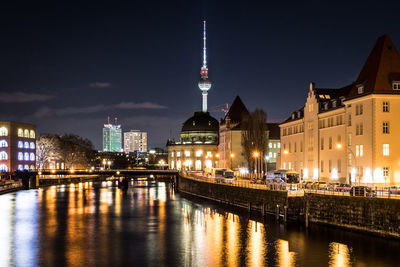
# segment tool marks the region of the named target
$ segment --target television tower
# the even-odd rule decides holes
[[[203,64],[201,68],[201,73],[200,71],[201,76],[200,80],[198,83],[199,88],[202,92],[202,97],[203,101],[202,106],[202,110],[203,112],[207,112],[207,101],[208,89],[209,91],[211,87],[211,83],[208,77],[207,59],[206,44],[206,22],[204,19],[203,24]]]

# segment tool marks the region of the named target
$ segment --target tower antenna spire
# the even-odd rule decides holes
[[[207,57],[206,44],[206,22],[204,19],[203,24],[203,64],[201,68],[201,73],[200,71],[201,76],[200,80],[198,84],[199,88],[202,92],[202,97],[203,101],[202,106],[202,110],[203,112],[207,112],[207,99],[208,91],[211,87],[211,83],[209,79],[208,78]]]
[[[207,68],[207,53],[206,48],[207,50],[206,45],[206,20],[204,20],[203,23],[203,67]]]

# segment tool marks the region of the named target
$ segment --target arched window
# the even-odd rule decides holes
[[[31,165],[30,168],[32,170],[36,169],[35,168],[34,165]]]
[[[29,154],[30,153],[26,152],[24,154],[24,160],[27,161],[29,160]]]
[[[22,152],[18,152],[18,160],[22,161],[23,159],[23,153]]]
[[[30,143],[30,148],[33,149],[35,149],[35,143],[33,142]]]
[[[29,170],[29,166],[28,165],[24,165],[24,170]]]
[[[8,134],[8,129],[5,127],[0,127],[0,136],[7,136]]]
[[[0,172],[7,172],[8,170],[8,168],[6,164],[1,164],[0,167]]]
[[[18,148],[23,148],[23,142],[22,141],[18,141]]]
[[[23,137],[23,129],[19,128],[18,131],[18,137]]]
[[[24,131],[24,137],[29,138],[29,131],[30,130],[26,129]]]
[[[21,171],[23,171],[23,165],[21,164],[18,165],[18,170]]]
[[[5,151],[1,151],[3,152],[0,152],[0,160],[8,160],[8,155]]]
[[[30,138],[35,138],[35,131],[34,130],[30,130]]]
[[[8,147],[8,144],[6,140],[0,140],[0,147]]]
[[[24,147],[25,149],[29,149],[29,142],[24,142]]]
[[[30,161],[35,161],[35,154],[31,152],[30,155]]]

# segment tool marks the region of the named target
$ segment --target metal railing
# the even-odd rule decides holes
[[[197,173],[184,172],[184,177],[195,180],[216,184],[223,184],[229,186],[275,191],[286,191],[289,196],[302,196],[306,193],[310,193],[326,195],[347,196],[370,197],[400,199],[400,189],[391,189],[387,187],[369,187],[361,193],[353,188],[345,188],[345,189],[336,187],[312,188],[304,188],[299,184],[288,184],[286,185],[274,183],[261,183],[260,180],[254,180],[238,179],[231,181],[225,178],[210,178]]]

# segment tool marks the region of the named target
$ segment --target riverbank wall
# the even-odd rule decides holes
[[[204,198],[230,205],[241,207],[251,211],[258,211],[263,214],[272,214],[278,219],[285,221],[290,220],[305,224],[307,226],[314,223],[349,229],[381,236],[400,239],[400,199],[388,199],[372,197],[357,197],[349,196],[327,195],[312,193],[306,193],[302,196],[289,196],[287,191],[280,191],[240,187],[223,184],[210,183],[181,176],[177,177],[177,190],[182,193]]]

